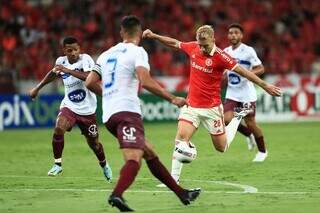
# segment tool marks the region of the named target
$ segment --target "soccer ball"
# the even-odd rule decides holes
[[[195,145],[190,142],[188,144],[184,142],[180,142],[175,146],[174,151],[173,157],[177,159],[179,162],[184,163],[190,163],[195,159],[197,155],[197,151]]]

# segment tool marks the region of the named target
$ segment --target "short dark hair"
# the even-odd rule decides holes
[[[78,41],[75,37],[69,36],[64,38],[62,43],[63,45],[64,46],[68,44],[71,44],[78,43]]]
[[[241,24],[237,23],[233,23],[228,26],[228,30],[231,28],[238,28],[243,34],[244,30]]]
[[[123,18],[121,22],[121,26],[128,35],[131,36],[135,35],[141,27],[141,23],[138,17],[137,17],[133,15],[129,15],[124,17]]]

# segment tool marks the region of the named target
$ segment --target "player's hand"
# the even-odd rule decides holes
[[[185,105],[187,105],[187,102],[185,98],[181,97],[176,97],[170,102],[173,104],[179,107],[179,108]]]
[[[149,29],[145,29],[147,30],[144,30],[142,34],[142,38],[150,38],[150,39],[154,38],[154,33]]]
[[[68,69],[65,67],[61,65],[56,65],[53,69],[52,71],[58,75],[63,75],[65,73],[69,73],[69,69]]]
[[[273,96],[278,96],[278,97],[282,95],[282,92],[280,88],[270,84],[268,84],[264,89],[266,92]]]
[[[39,92],[37,88],[34,88],[30,90],[28,94],[29,94],[30,98],[32,98],[33,101],[36,97],[37,97],[38,93]]]

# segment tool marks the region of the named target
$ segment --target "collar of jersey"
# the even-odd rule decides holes
[[[216,51],[216,45],[214,44],[213,48],[209,55],[212,56],[213,56],[215,51]]]

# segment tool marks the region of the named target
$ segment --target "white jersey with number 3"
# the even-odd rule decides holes
[[[66,107],[75,113],[81,115],[90,115],[95,113],[96,109],[97,102],[95,94],[88,90],[85,85],[85,82],[69,74],[61,75],[65,89],[65,94],[64,98],[61,103],[60,108]],[[66,56],[62,56],[56,59],[56,65],[61,65],[69,69],[76,71],[83,72],[87,72],[92,70],[94,66],[94,62],[92,58],[87,54],[80,54],[77,62],[70,64]]]
[[[253,83],[247,79],[241,76],[235,72],[229,70],[227,71],[228,79],[228,85],[226,95],[226,99],[234,100],[240,102],[253,102],[257,100],[256,90]],[[231,45],[223,50],[232,57],[242,66],[250,71],[255,66],[261,65],[261,62],[253,48],[245,44],[241,43],[236,49],[232,49]]]
[[[149,71],[150,67],[147,54],[143,47],[137,46],[131,43],[119,43],[101,54],[98,58],[94,69],[101,77],[102,81],[103,95],[102,99],[103,115],[102,119],[105,124],[114,113],[125,111],[141,114],[141,110],[140,101],[138,97],[139,82],[136,75],[136,67],[143,66]]]

